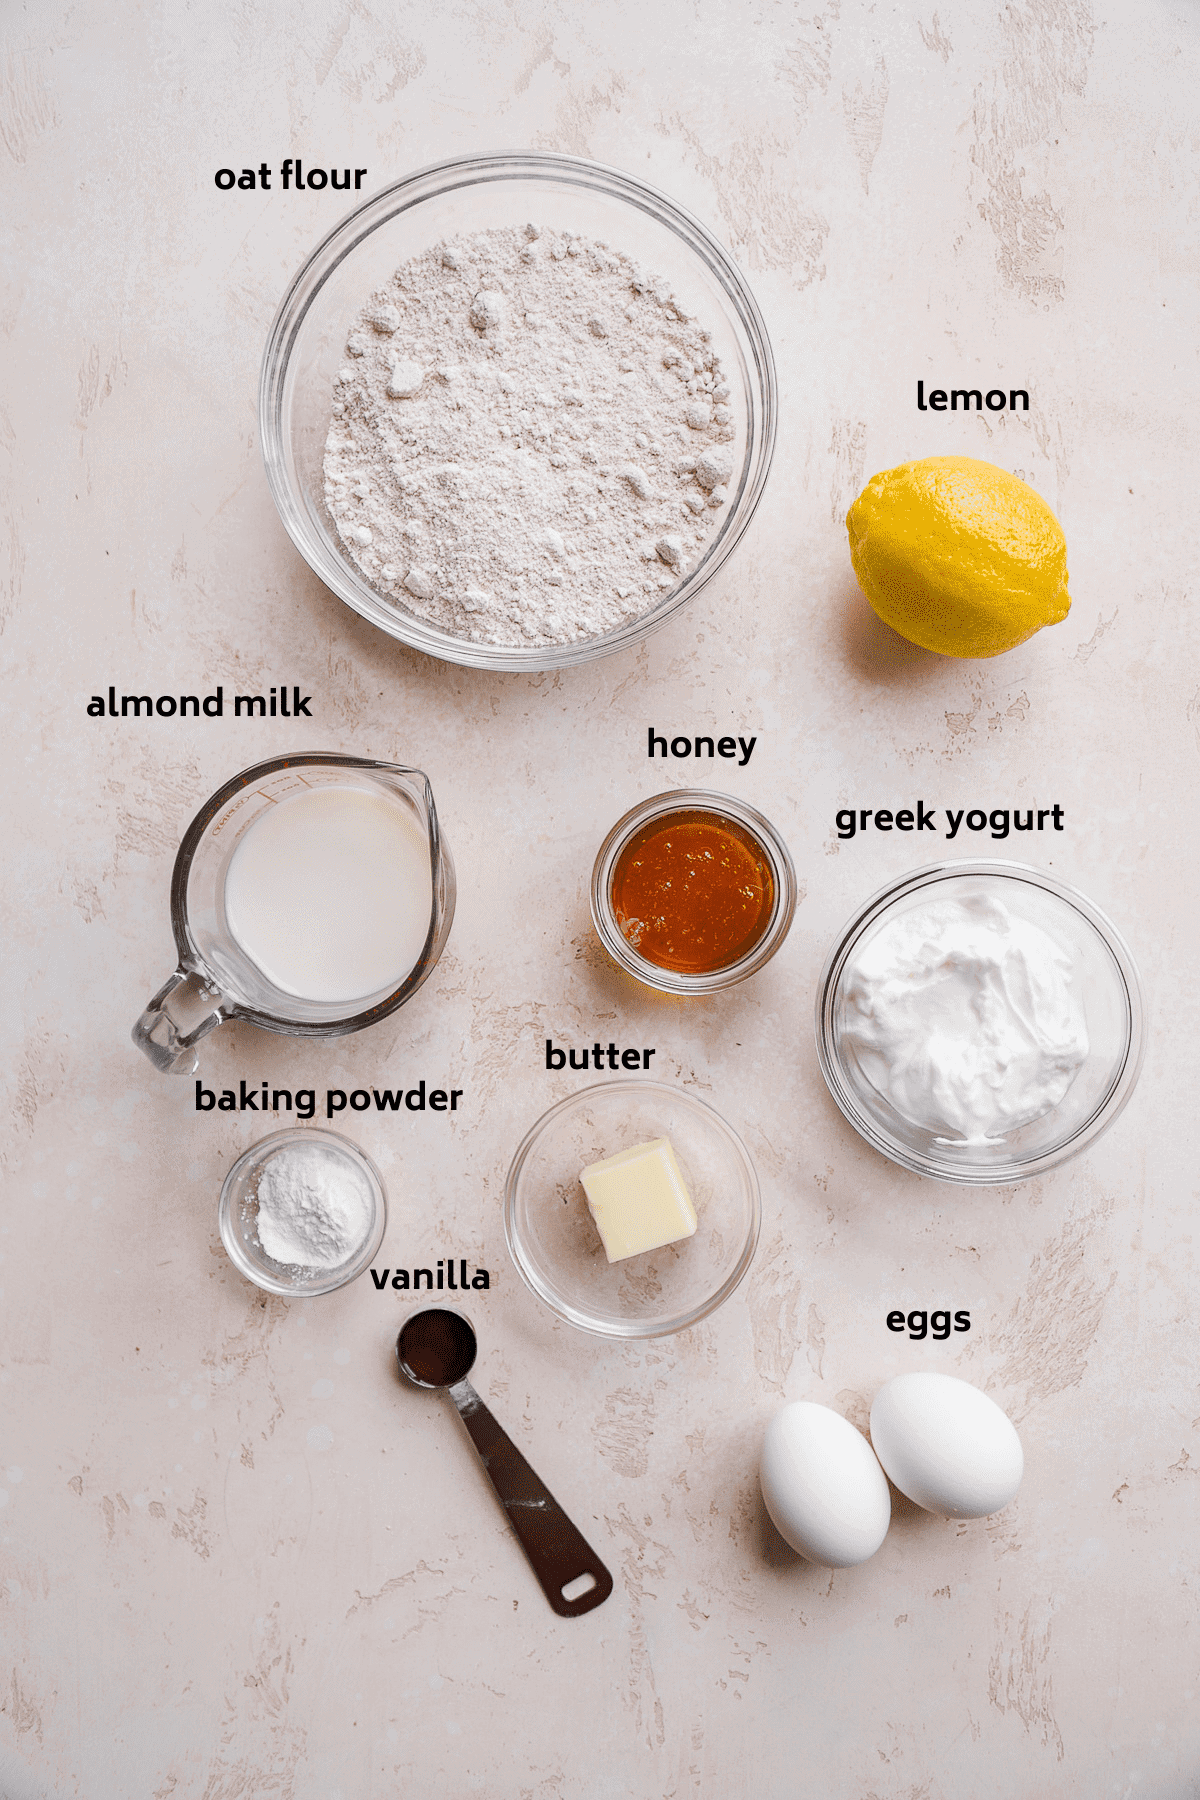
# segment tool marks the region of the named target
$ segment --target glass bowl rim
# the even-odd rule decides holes
[[[342,1134],[324,1126],[296,1125],[266,1135],[242,1152],[228,1170],[222,1184],[218,1207],[218,1222],[222,1243],[231,1262],[241,1275],[262,1290],[291,1299],[307,1299],[335,1291],[359,1278],[379,1249],[387,1226],[387,1194],[383,1176],[366,1151]],[[371,1232],[358,1256],[325,1282],[302,1286],[279,1280],[251,1263],[232,1226],[233,1185],[249,1164],[261,1158],[261,1153],[270,1146],[269,1156],[284,1148],[286,1141],[305,1142],[326,1141],[349,1153],[352,1161],[360,1165],[369,1182],[375,1203],[375,1217]]]
[[[1086,1150],[1115,1122],[1133,1095],[1146,1051],[1145,997],[1138,969],[1125,939],[1108,915],[1077,888],[1031,865],[1001,858],[970,858],[929,864],[884,883],[859,906],[833,941],[818,978],[815,1012],[816,1051],[821,1071],[833,1100],[848,1121],[871,1147],[910,1172],[953,1185],[980,1187],[1011,1185],[1037,1177]],[[1035,1156],[978,1170],[924,1156],[896,1140],[861,1110],[842,1073],[833,1035],[833,1007],[837,989],[850,954],[869,926],[906,895],[949,879],[980,876],[1009,879],[1044,890],[1083,918],[1108,950],[1124,989],[1127,1019],[1126,1043],[1119,1065],[1101,1102],[1070,1136]]]
[[[269,330],[260,371],[258,401],[259,437],[268,485],[285,530],[305,562],[338,599],[393,639],[438,660],[499,673],[529,674],[576,666],[637,645],[671,619],[702,590],[735,551],[758,508],[772,464],[778,428],[778,379],[770,340],[760,307],[731,254],[710,229],[686,208],[640,177],[601,162],[553,151],[510,149],[457,156],[422,166],[361,201],[322,237],[288,284]],[[284,451],[283,415],[290,361],[307,314],[325,281],[371,233],[398,215],[449,190],[490,181],[541,180],[585,187],[638,209],[672,232],[723,289],[750,351],[745,466],[724,518],[731,522],[709,541],[699,565],[644,614],[611,631],[578,643],[528,648],[479,645],[386,605],[345,558],[328,553],[310,534],[309,524],[295,498]]]
[[[560,1319],[584,1333],[613,1342],[638,1342],[678,1333],[708,1318],[739,1286],[751,1264],[761,1232],[762,1216],[761,1190],[757,1170],[742,1137],[714,1106],[683,1087],[659,1081],[624,1078],[593,1084],[563,1097],[545,1110],[523,1138],[514,1156],[505,1181],[504,1232],[510,1259],[529,1291]],[[687,1312],[648,1326],[638,1321],[602,1324],[547,1290],[529,1265],[515,1222],[517,1190],[528,1159],[545,1130],[563,1114],[595,1099],[599,1094],[658,1094],[695,1108],[713,1122],[729,1145],[742,1175],[750,1210],[750,1225],[735,1266],[710,1296]]]
[[[636,804],[615,823],[601,844],[593,866],[590,889],[591,918],[602,945],[617,964],[646,987],[677,996],[696,997],[721,991],[750,977],[769,962],[785,941],[793,921],[799,893],[790,852],[776,828],[760,811],[739,797],[704,788],[666,790]],[[749,951],[732,964],[705,974],[688,974],[663,968],[638,955],[620,930],[610,909],[609,894],[612,872],[624,846],[642,825],[681,809],[726,815],[744,826],[761,843],[772,864],[777,901],[766,930]]]

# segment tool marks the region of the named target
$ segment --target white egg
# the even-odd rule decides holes
[[[890,1522],[890,1497],[884,1473],[864,1436],[836,1412],[812,1402],[793,1402],[778,1411],[767,1428],[760,1464],[760,1482],[766,1508],[783,1538],[806,1559],[831,1568],[849,1567],[867,1560],[881,1546]]]
[[[878,1459],[896,1487],[919,1506],[944,1516],[962,1519],[982,1517],[1000,1510],[1016,1495],[1024,1472],[1023,1452],[1016,1430],[1002,1409],[981,1390],[960,1379],[939,1373],[911,1373],[895,1377],[877,1393],[870,1414],[871,1439]]]

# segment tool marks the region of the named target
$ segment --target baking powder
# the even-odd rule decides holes
[[[287,1266],[330,1271],[349,1260],[365,1242],[371,1230],[374,1210],[373,1193],[365,1176],[350,1159],[329,1146],[314,1143],[291,1145],[274,1155],[259,1174],[257,1228],[261,1248],[275,1261]]]

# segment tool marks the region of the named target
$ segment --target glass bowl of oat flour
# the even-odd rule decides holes
[[[350,607],[393,637],[442,660],[492,670],[543,670],[573,665],[635,645],[691,601],[734,552],[763,493],[774,446],[778,398],[772,352],[757,304],[727,252],[703,225],[639,179],[582,159],[524,151],[458,159],[408,176],[351,213],[314,251],[287,291],[269,336],[260,383],[260,425],[268,482],[287,531],[312,570]]]

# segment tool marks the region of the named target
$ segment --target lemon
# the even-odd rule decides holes
[[[851,507],[846,519],[854,571],[876,614],[906,639],[942,654],[964,658],[988,658],[1016,647],[1046,625],[1060,622],[1069,612],[1065,541],[1058,521],[1038,493],[1025,482],[993,464],[969,458],[945,456],[912,461],[873,476]]]

